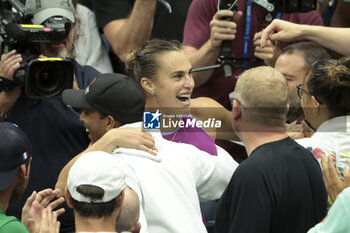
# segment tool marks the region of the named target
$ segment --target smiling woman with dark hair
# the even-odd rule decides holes
[[[174,123],[167,128],[161,125],[162,136],[169,141],[191,144],[201,150],[215,156],[230,156],[227,152],[215,144],[215,139],[231,139],[239,140],[233,131],[231,123],[231,113],[218,103],[212,99],[204,97],[191,99],[194,86],[194,82],[191,71],[192,66],[188,58],[184,52],[180,42],[154,39],[147,41],[139,48],[128,54],[126,58],[126,70],[128,75],[136,80],[144,90],[146,103],[145,106],[146,111],[154,111],[158,110],[163,114],[162,119]],[[195,122],[202,122],[211,120],[211,124],[208,126],[191,125],[186,123]],[[215,210],[209,207],[203,214],[210,218]],[[215,128],[216,122],[220,122],[220,127]],[[181,127],[179,122],[183,122],[185,126]]]
[[[301,104],[306,118],[317,131],[311,138],[297,140],[298,143],[311,150],[316,158],[320,159],[321,154],[331,155],[338,171],[342,178],[344,170],[350,166],[350,76],[350,57],[337,60],[329,60],[317,62],[314,64],[303,84],[298,86],[298,93],[301,100]]]
[[[129,54],[126,59],[126,70],[128,75],[136,80],[142,87],[144,91],[146,99],[146,110],[156,111],[158,109],[165,116],[175,116],[168,120],[174,122],[185,121],[183,122],[202,121],[210,119],[214,119],[221,122],[220,128],[215,128],[212,123],[207,127],[180,127],[172,125],[168,128],[162,127],[163,137],[171,141],[186,143],[191,144],[213,155],[217,155],[217,150],[214,138],[227,139],[237,139],[232,129],[230,112],[221,105],[212,99],[203,97],[194,99],[190,99],[194,86],[194,82],[191,72],[192,67],[190,62],[183,50],[180,42],[174,41],[159,40],[158,39],[146,41],[143,46]]]

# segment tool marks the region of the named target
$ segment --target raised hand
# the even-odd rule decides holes
[[[43,210],[40,230],[38,233],[59,233],[60,226],[60,222],[58,221],[57,220],[57,212],[53,211],[52,210],[50,207],[48,207]]]
[[[4,77],[8,79],[13,80],[13,77],[15,72],[20,66],[20,62],[22,62],[22,58],[20,54],[17,54],[15,50],[13,50],[8,53],[9,54],[4,54],[1,56],[0,65],[0,76]]]
[[[339,176],[338,176],[334,165],[334,161],[331,159],[326,159],[324,153],[321,157],[321,163],[323,171],[323,178],[325,183],[326,189],[333,203],[336,199],[336,198],[340,192],[342,192],[345,188],[350,187],[350,175],[349,168],[345,169],[343,176],[344,177],[344,181],[341,180]]]
[[[213,17],[210,23],[211,34],[210,37],[210,44],[212,48],[220,48],[223,40],[231,40],[235,39],[236,34],[237,30],[237,26],[236,22],[240,19],[242,15],[242,14],[241,10],[235,13],[233,11],[225,10],[219,10]],[[234,17],[234,21],[230,21],[222,20],[223,17]]]
[[[262,34],[261,37],[261,47],[263,48],[268,45],[268,40],[277,41],[288,42],[290,41],[299,39],[301,32],[302,25],[300,25],[286,21],[277,19],[275,19],[264,29]]]
[[[36,194],[35,190],[27,200],[22,210],[22,214],[21,221],[27,228],[30,233],[38,233],[40,229],[40,225],[42,220],[42,215],[45,208],[54,209],[60,205],[65,201],[63,197],[59,198],[52,202],[49,202],[60,194],[60,190],[56,189],[55,190],[49,189],[45,189]],[[64,208],[61,208],[53,212],[58,216],[65,212]]]
[[[270,66],[274,66],[274,62],[275,56],[278,52],[280,49],[278,46],[278,42],[274,42],[269,39],[267,40],[267,44],[263,47],[261,47],[261,37],[263,33],[263,31],[259,31],[261,32],[255,33],[253,40],[254,46],[255,46],[255,50],[254,55],[259,58],[263,60],[264,60],[265,64]]]

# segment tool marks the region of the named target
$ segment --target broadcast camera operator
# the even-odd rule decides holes
[[[277,49],[272,46],[263,48],[263,50],[259,47],[255,48],[253,41],[254,35],[259,32],[267,25],[267,21],[277,18],[281,18],[288,21],[306,24],[323,25],[322,19],[318,12],[314,11],[303,13],[281,13],[274,11],[270,12],[255,2],[267,2],[262,0],[240,0],[236,1],[232,0],[227,1],[223,0],[210,0],[206,1],[198,0],[193,0],[188,12],[184,30],[184,36],[183,43],[185,52],[187,53],[194,68],[203,67],[216,64],[221,52],[222,44],[223,40],[233,40],[230,47],[232,56],[237,57],[246,57],[253,58],[256,56],[262,59],[270,55]],[[192,74],[196,85],[192,95],[194,98],[204,96],[212,98],[220,103],[227,109],[231,109],[231,104],[228,97],[235,87],[236,77],[244,70],[240,68],[232,68],[233,78],[226,78],[223,69],[214,69]],[[245,151],[225,141],[216,142],[233,155],[240,157],[244,157]],[[263,61],[248,61],[246,67],[253,67],[261,65]],[[234,6],[238,5],[236,11],[224,10]],[[244,66],[244,62],[237,62],[232,65]],[[226,17],[233,17],[233,21],[228,21],[224,19]],[[232,5],[228,7],[223,2],[227,2]],[[243,47],[247,48],[244,51]]]
[[[28,96],[26,83],[23,87],[18,86],[2,90],[0,93],[0,121],[6,121],[15,123],[21,127],[29,137],[33,147],[33,158],[31,176],[28,186],[21,200],[13,206],[8,209],[8,214],[20,217],[22,208],[27,197],[35,190],[40,190],[54,186],[60,171],[68,161],[87,147],[89,143],[89,139],[84,126],[79,120],[79,114],[71,108],[66,106],[60,98],[47,98],[44,96],[32,98]],[[71,0],[63,1],[41,0],[39,5],[37,0],[26,0],[26,9],[31,10],[34,16],[32,20],[33,24],[47,24],[47,22],[55,23],[55,20],[65,19],[69,21],[71,25],[68,35],[63,41],[48,43],[40,43],[40,52],[45,56],[52,56],[64,58],[71,48],[74,32],[74,8]],[[13,50],[6,54],[2,54],[0,62],[0,76],[10,80],[14,80],[19,71],[20,65],[27,61],[24,55]],[[65,76],[61,77],[70,83],[70,87],[84,89],[97,75],[98,71],[91,67],[79,65],[75,60],[71,60],[74,72],[74,79]],[[66,206],[66,213],[61,216],[61,232],[74,232],[74,218],[71,211]],[[56,69],[49,72],[48,79],[58,75],[65,74],[65,70]],[[45,89],[45,86],[34,86],[33,89]],[[45,93],[50,93],[50,90],[40,90]],[[43,67],[46,63],[39,63]],[[31,78],[26,75],[26,79]]]

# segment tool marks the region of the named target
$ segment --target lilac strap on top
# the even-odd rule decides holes
[[[162,134],[165,139],[176,142],[184,143],[193,145],[199,149],[204,151],[214,156],[217,156],[217,150],[215,146],[215,141],[205,130],[205,129],[197,127],[194,124],[193,128],[192,126],[182,128],[178,128],[175,130],[171,132]],[[182,120],[185,122],[193,119],[191,115],[187,115],[182,117]]]

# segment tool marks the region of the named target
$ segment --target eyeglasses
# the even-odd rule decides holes
[[[235,98],[234,93],[235,92],[231,92],[230,94],[229,92],[229,99],[231,103],[232,103]]]
[[[304,93],[310,96],[313,96],[311,93],[302,88],[303,85],[301,84],[299,85],[297,85],[297,89],[298,97],[301,99],[303,95],[303,93]]]
[[[241,102],[241,101],[236,98],[235,99],[235,95],[234,91],[230,93],[229,96],[230,103],[232,104],[233,100],[235,100],[244,108],[245,108]]]

